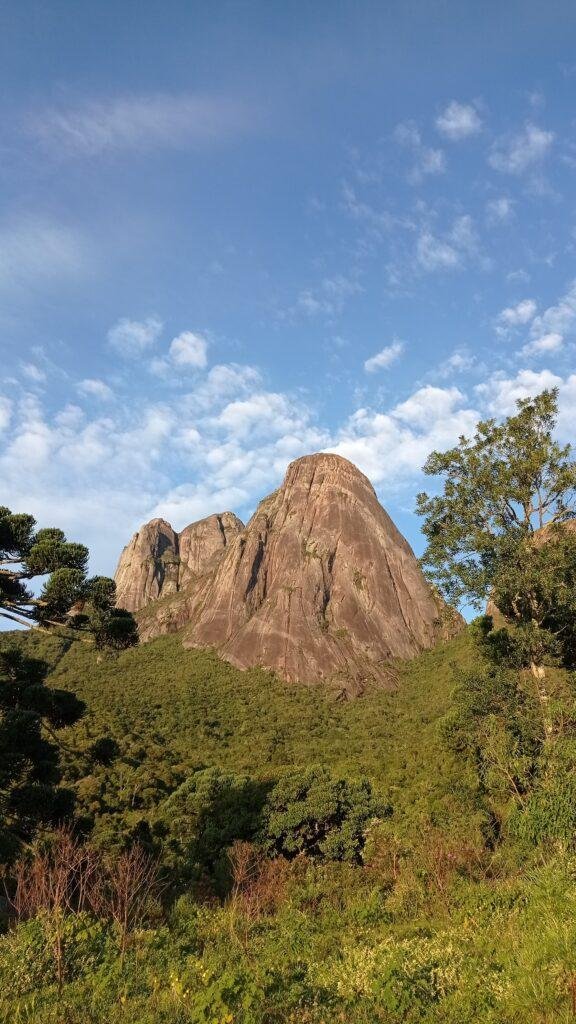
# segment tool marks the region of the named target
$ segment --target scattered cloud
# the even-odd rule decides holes
[[[459,267],[461,263],[461,256],[453,244],[434,235],[429,231],[425,231],[418,237],[416,254],[418,262],[424,270],[429,271],[452,269]]]
[[[496,319],[496,331],[499,336],[504,337],[508,335],[511,330],[524,326],[529,323],[535,315],[537,310],[536,302],[532,299],[528,298],[520,301],[514,306],[507,307],[501,311]]]
[[[35,395],[25,395],[19,402],[0,397],[0,429],[12,428],[0,450],[0,473],[12,508],[34,511],[42,524],[58,523],[73,537],[87,542],[93,553],[92,571],[112,572],[122,544],[140,523],[162,513],[178,528],[213,511],[231,508],[243,516],[251,512],[257,499],[278,485],[289,460],[317,450],[333,450],[355,462],[376,484],[383,499],[415,487],[428,452],[453,445],[461,434],[470,435],[481,415],[506,415],[513,410],[516,399],[551,386],[560,386],[562,430],[568,432],[576,426],[576,375],[565,381],[548,369],[537,372],[523,368],[514,378],[495,372],[474,389],[472,402],[463,387],[424,385],[387,409],[360,408],[333,431],[317,426],[314,408],[298,396],[268,390],[258,369],[240,364],[222,364],[194,376],[189,390],[172,393],[169,404],[157,399],[135,404],[125,400],[107,404],[105,412],[69,402],[50,414]],[[78,385],[79,395],[105,398],[105,382],[87,378]],[[471,358],[465,350],[456,350],[444,364],[455,372],[468,370]]]
[[[255,112],[236,100],[219,97],[183,94],[150,94],[119,97],[87,102],[65,108],[45,110],[29,118],[27,126],[29,134],[47,150],[60,157],[90,157],[123,151],[145,152],[158,148],[173,148],[177,149],[202,148],[237,136],[253,129],[255,121]]]
[[[416,249],[416,258],[422,269],[429,272],[461,268],[466,261],[479,256],[479,246],[472,218],[468,215],[464,215],[457,218],[449,232],[440,237],[427,229],[421,232],[417,240]]]
[[[362,292],[362,287],[355,277],[340,274],[324,278],[318,287],[304,290],[299,294],[294,311],[313,317],[320,315],[332,318],[340,314],[348,300],[353,296]]]
[[[463,104],[453,100],[438,117],[436,121],[437,130],[450,141],[457,141],[479,133],[482,128],[482,121],[475,107],[469,104]]]
[[[102,401],[109,401],[113,399],[114,395],[113,391],[106,383],[99,379],[92,379],[88,378],[81,381],[78,385],[78,390],[81,395],[93,397]]]
[[[340,430],[331,449],[356,463],[379,488],[380,495],[384,498],[404,488],[409,480],[413,486],[429,453],[435,449],[441,449],[454,445],[461,434],[471,434],[478,419],[478,411],[468,406],[464,395],[457,388],[441,388],[425,386],[387,412],[383,412],[362,408],[353,414]]]
[[[476,356],[463,347],[462,349],[457,349],[446,359],[440,363],[430,376],[439,379],[449,379],[454,376],[468,372],[476,367],[477,363]]]
[[[46,380],[46,373],[34,363],[29,362],[21,364],[21,372],[24,377],[32,383],[37,384],[43,384]]]
[[[373,356],[367,359],[364,363],[364,370],[368,373],[373,373],[379,370],[386,369],[398,359],[404,350],[404,344],[401,340],[396,340],[390,345],[385,347]]]
[[[169,350],[169,358],[175,366],[182,368],[203,369],[207,364],[207,351],[208,343],[204,337],[189,331],[185,331],[172,340]]]
[[[529,355],[539,356],[560,351],[562,349],[564,341],[562,334],[552,332],[536,337],[522,348],[522,355]]]
[[[6,431],[10,423],[12,412],[13,404],[11,400],[3,396],[0,396],[0,432]]]
[[[486,211],[488,223],[493,224],[501,224],[509,222],[514,214],[514,201],[507,197],[503,196],[488,201],[486,205]]]
[[[565,294],[557,303],[545,309],[542,314],[534,319],[531,329],[532,336],[536,337],[550,333],[558,333],[564,335],[570,332],[576,324],[576,279],[574,278]]]
[[[520,399],[536,395],[545,389],[559,387],[562,383],[562,379],[547,369],[537,372],[527,369],[521,369],[514,378],[509,378],[503,373],[496,373],[486,381],[476,385],[475,392],[482,401],[491,415],[499,417],[509,415],[515,411],[516,402]]]
[[[503,173],[519,175],[541,163],[549,153],[554,140],[554,133],[543,129],[532,123],[527,123],[522,131],[514,135],[502,138],[495,143],[489,156],[489,163],[495,169]]]
[[[395,130],[394,135],[397,142],[411,151],[413,158],[413,165],[408,175],[408,181],[415,185],[420,183],[426,176],[443,174],[446,170],[446,162],[445,155],[442,150],[426,146],[422,141],[419,129],[414,122],[408,121],[398,125]]]
[[[140,356],[153,346],[158,339],[163,329],[163,323],[155,317],[150,317],[143,321],[136,321],[125,318],[121,318],[108,332],[107,339],[110,345],[125,358],[134,358]]]

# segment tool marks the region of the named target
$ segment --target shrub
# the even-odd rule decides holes
[[[379,810],[373,797],[371,786],[367,780],[353,782],[333,777],[326,768],[313,768],[292,771],[281,779],[268,795],[265,811],[263,833],[264,844],[270,852],[292,858],[300,854],[334,860],[360,861],[364,844],[366,826]]]

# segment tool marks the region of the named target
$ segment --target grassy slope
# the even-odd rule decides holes
[[[437,721],[447,710],[458,670],[469,665],[472,655],[466,634],[399,667],[399,686],[395,693],[373,690],[353,702],[339,702],[321,687],[287,686],[263,670],[238,671],[210,652],[184,650],[177,637],[165,637],[114,657],[98,655],[87,645],[78,641],[68,646],[60,638],[37,634],[26,637],[27,647],[54,665],[49,684],[74,690],[87,703],[87,715],[64,739],[73,748],[109,733],[118,741],[126,773],[125,788],[149,785],[148,774],[154,770],[170,789],[173,772],[180,776],[201,765],[216,765],[252,775],[276,774],[291,765],[322,763],[349,775],[366,774],[391,801],[399,818],[409,827],[433,815],[442,823],[450,817],[453,829],[464,805],[456,795],[461,788],[461,766],[455,766],[437,741]],[[145,763],[145,777],[138,778],[138,765]],[[105,785],[110,773],[102,772],[99,786]]]

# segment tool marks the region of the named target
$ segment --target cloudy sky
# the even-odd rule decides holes
[[[162,514],[178,528],[211,512],[232,509],[246,519],[260,497],[278,485],[291,458],[320,449],[338,450],[368,473],[385,505],[419,553],[423,548],[413,506],[427,452],[450,445],[482,416],[507,414],[518,397],[555,384],[561,391],[560,435],[573,438],[576,421],[576,13],[572,0],[511,0],[483,5],[467,0],[352,0],[280,3],[273,0],[106,0],[90,5],[71,0],[5,0],[0,5],[0,503],[34,513],[43,525],[56,524],[91,547],[94,571],[111,572],[123,543],[143,520]]]

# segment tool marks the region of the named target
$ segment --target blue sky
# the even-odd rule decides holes
[[[553,385],[560,387],[560,436],[573,438],[576,415],[576,209],[576,12],[570,0],[539,2],[279,2],[33,2],[0,3],[0,457],[1,501],[90,544],[94,571],[112,573],[119,550],[142,521],[162,514],[178,528],[213,511],[234,510],[245,519],[262,496],[278,485],[290,459],[320,449],[338,450],[369,474],[384,504],[419,553],[423,547],[412,505],[423,481],[419,469],[430,450],[449,446],[482,416],[508,414],[517,397]]]

